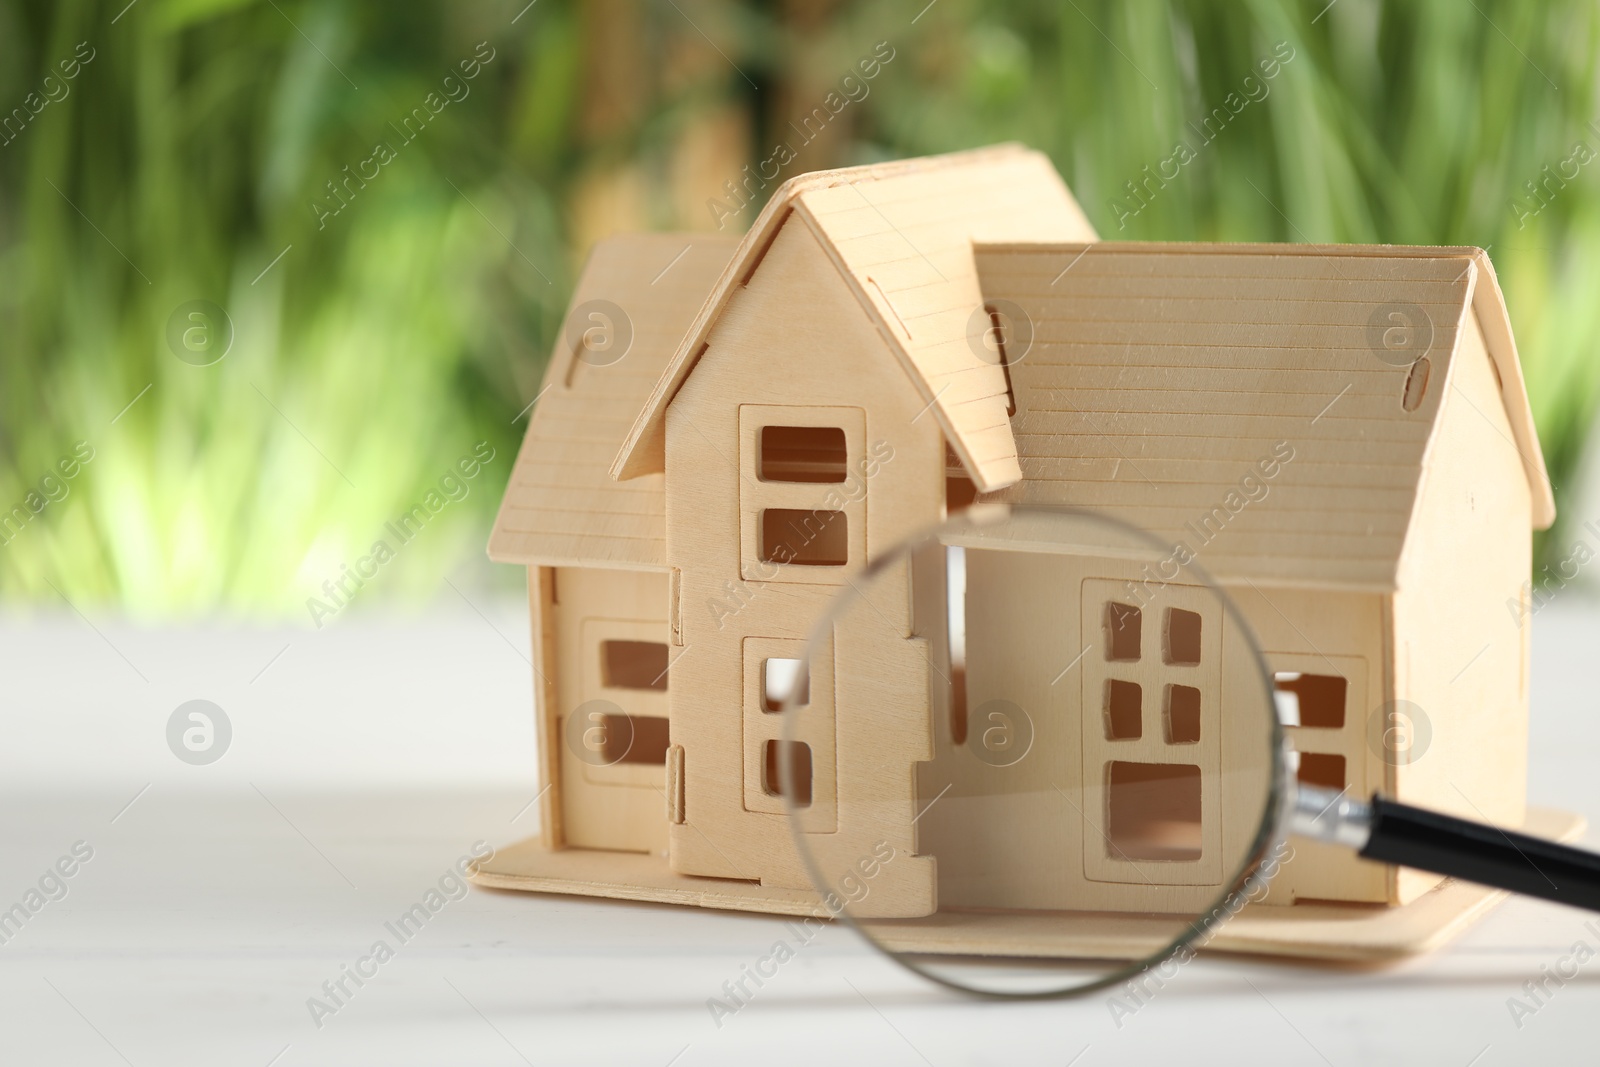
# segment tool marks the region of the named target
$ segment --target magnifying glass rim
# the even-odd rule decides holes
[[[1015,992],[974,988],[943,976],[912,960],[910,953],[891,950],[874,937],[848,909],[828,910],[832,918],[841,919],[876,949],[923,978],[954,991],[1000,1000],[1042,1000],[1080,996],[1113,986],[1167,960],[1199,941],[1232,915],[1231,901],[1250,891],[1271,846],[1281,839],[1289,794],[1285,768],[1285,734],[1271,701],[1271,673],[1252,628],[1237,604],[1208,571],[1193,560],[1182,568],[1215,592],[1240,631],[1264,685],[1273,713],[1268,715],[1268,792],[1261,819],[1243,862],[1212,903],[1166,946],[1092,981],[1059,989]],[[802,654],[808,665],[844,613],[865,597],[859,583],[868,583],[925,544],[937,544],[939,535],[964,528],[980,530],[993,523],[986,520],[1025,514],[1055,517],[1074,517],[1110,525],[1143,540],[1161,552],[1174,548],[1152,533],[1107,513],[1075,506],[1046,506],[987,502],[923,530],[865,566],[856,576],[846,576],[845,585],[812,629]],[[792,768],[788,759],[778,759],[780,782],[795,847],[815,887],[829,885],[804,839],[801,821],[806,809],[797,807],[790,798],[795,795]],[[783,701],[785,744],[792,740],[793,711],[792,692]],[[974,512],[987,521],[975,521]]]

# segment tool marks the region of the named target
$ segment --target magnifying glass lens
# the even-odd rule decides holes
[[[844,585],[799,660],[767,661],[766,685],[782,694],[783,742],[769,749],[768,777],[780,785],[802,860],[820,897],[820,913],[846,920],[879,948],[935,981],[983,993],[1025,996],[1060,994],[1107,984],[1182,950],[1243,905],[1242,886],[1271,842],[1279,798],[1280,736],[1268,674],[1248,628],[1225,592],[1199,569],[1189,550],[1094,513],[984,505],[885,556]]]

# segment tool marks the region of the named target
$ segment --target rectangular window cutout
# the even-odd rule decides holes
[[[1280,718],[1285,725],[1325,729],[1338,729],[1344,726],[1347,680],[1341,676],[1309,674],[1298,672],[1277,672],[1274,677],[1280,710]]]
[[[760,431],[759,477],[764,481],[812,483],[839,483],[846,481],[847,449],[844,431],[836,427],[767,426]]]
[[[809,673],[800,659],[774,657],[763,660],[762,672],[763,710],[768,713],[782,711],[785,702],[794,694],[794,704],[801,706],[809,705]]]
[[[1201,770],[1193,765],[1139,763],[1115,761],[1108,766],[1107,829],[1108,856],[1131,861],[1194,861],[1201,858],[1202,831],[1201,818]]]
[[[1168,743],[1177,744],[1197,743],[1200,739],[1201,692],[1198,688],[1180,685],[1167,685],[1166,690],[1166,730]]]
[[[1201,658],[1201,643],[1202,619],[1198,613],[1175,608],[1166,610],[1166,624],[1164,630],[1164,662],[1170,665],[1199,665]]]
[[[1342,791],[1347,788],[1345,756],[1336,754],[1301,753],[1298,777],[1299,782],[1336,791]]]
[[[628,640],[605,640],[601,644],[602,685],[612,688],[664,691],[668,688],[669,649],[666,643]]]
[[[661,765],[665,763],[669,743],[669,719],[661,716],[607,715],[602,716],[603,741],[598,755],[601,765],[626,764]]]
[[[1142,737],[1141,688],[1137,683],[1114,679],[1108,681],[1105,690],[1105,719],[1108,740],[1132,740]]]
[[[769,740],[764,743],[764,762],[761,788],[770,796],[783,796],[783,780],[780,760],[787,755],[795,789],[794,805],[798,807],[809,807],[812,802],[812,754],[810,746],[804,743]]]
[[[848,563],[848,521],[845,512],[835,511],[790,509],[764,509],[760,515],[761,559],[766,562],[812,566],[840,566]]]
[[[1141,631],[1142,613],[1138,607],[1109,601],[1105,606],[1104,617],[1106,659],[1115,662],[1127,662],[1138,661],[1141,656]]]

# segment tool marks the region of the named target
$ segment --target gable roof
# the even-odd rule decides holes
[[[614,236],[595,245],[578,281],[487,546],[490,559],[508,563],[666,568],[664,478],[658,473],[621,484],[612,480],[607,470],[629,428],[735,247],[733,238],[672,233]],[[590,325],[586,303],[604,299],[620,307],[631,322],[633,337],[624,357],[609,365],[576,362],[572,340]]]
[[[1207,569],[1220,578],[1259,577],[1293,583],[1392,589],[1444,389],[1429,389],[1414,412],[1400,403],[1410,368],[1376,356],[1371,331],[1380,309],[1406,304],[1423,308],[1432,325],[1430,355],[1435,383],[1445,381],[1468,313],[1475,310],[1501,384],[1506,413],[1529,482],[1536,525],[1554,520],[1553,502],[1498,284],[1486,255],[1476,248],[1145,243],[1013,244],[980,245],[975,252],[986,299],[1014,301],[1031,321],[1032,346],[1010,361],[1018,413],[1012,422],[1024,478],[1001,499],[1102,509],[1196,549]],[[1252,473],[1269,498],[1223,512],[1218,535],[1196,526],[1229,496],[1243,500],[1242,479]],[[1279,468],[1269,480],[1255,466],[1260,460]],[[1280,441],[1293,450],[1292,461],[1282,462]]]
[[[795,216],[814,232],[933,412],[959,458],[980,488],[993,491],[1021,477],[1007,414],[1008,399],[1004,372],[997,362],[978,357],[989,322],[974,320],[983,303],[972,253],[973,240],[1094,240],[1095,233],[1046,156],[1017,145],[1002,145],[974,151],[800,175],[782,184],[759,215],[659,379],[617,455],[611,474],[627,480],[663,470],[665,410],[693,369],[730,297],[751,277],[781,226]]]

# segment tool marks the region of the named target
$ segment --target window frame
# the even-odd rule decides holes
[[[742,642],[743,701],[742,706],[744,810],[785,816],[789,812],[783,797],[770,794],[765,789],[766,742],[785,740],[785,714],[765,710],[765,664],[768,659],[805,659],[807,641],[789,638],[745,637]],[[796,713],[799,717],[793,739],[809,745],[812,759],[812,803],[806,810],[805,832],[830,833],[837,829],[836,729],[833,640],[831,636],[821,643],[809,664],[808,703]]]
[[[840,406],[740,405],[739,410],[739,505],[741,578],[749,581],[828,585],[843,585],[847,574],[867,562],[867,521],[870,487],[864,473],[866,446],[866,416],[863,408]],[[763,481],[760,476],[762,431],[769,426],[839,429],[845,438],[845,480],[841,482],[803,482]],[[762,515],[767,510],[840,511],[847,526],[845,563],[837,564],[780,563],[762,558]]]
[[[679,652],[667,639],[662,622],[585,617],[578,625],[580,680],[579,692],[611,702],[632,718],[658,718],[669,721],[670,737],[669,693],[667,689],[626,688],[606,685],[603,645],[608,641],[632,641],[667,644],[669,680],[671,667]],[[592,784],[658,787],[664,780],[664,764],[621,762],[610,764],[594,764],[579,760],[583,777]]]
[[[1216,597],[1206,588],[1168,583],[1146,603],[1130,602],[1125,582],[1115,577],[1085,577],[1080,588],[1082,634],[1092,646],[1081,660],[1081,733],[1084,792],[1083,814],[1088,820],[1082,847],[1084,877],[1092,882],[1169,886],[1218,886],[1224,877],[1221,771],[1223,759],[1221,701],[1225,671],[1222,612]],[[1201,852],[1197,859],[1130,859],[1117,856],[1109,836],[1112,824],[1110,781],[1113,762],[1200,767]],[[1164,634],[1167,612],[1174,608],[1197,613],[1201,619],[1201,655],[1197,664],[1167,663]],[[1140,734],[1136,737],[1111,738],[1104,709],[1111,681],[1139,684],[1142,691]],[[1166,690],[1173,684],[1200,690],[1199,738],[1195,741],[1172,742],[1166,723]],[[1139,657],[1112,660],[1107,624],[1110,603],[1139,608]]]
[[[1369,736],[1375,721],[1364,711],[1368,706],[1368,665],[1366,657],[1312,653],[1263,651],[1271,675],[1290,673],[1343,677],[1345,684],[1344,725],[1335,727],[1284,725],[1284,733],[1293,751],[1321,755],[1339,755],[1345,758],[1346,783],[1352,795],[1364,797],[1382,788],[1389,788],[1388,783],[1373,780],[1382,776],[1381,762],[1368,750]]]

